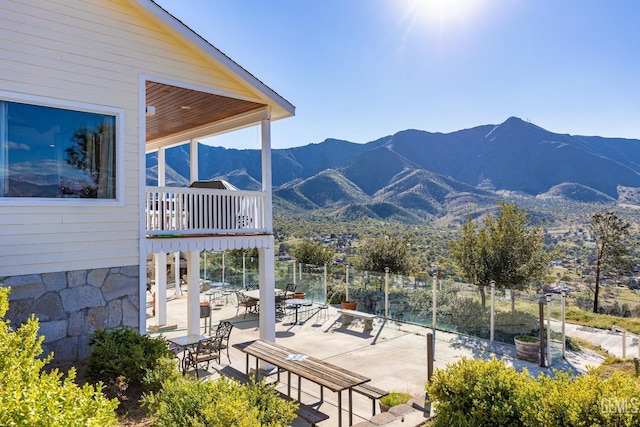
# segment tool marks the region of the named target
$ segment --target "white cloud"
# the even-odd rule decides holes
[[[8,141],[8,146],[9,150],[18,150],[29,151],[31,150],[30,146],[26,144],[18,143],[12,141]]]

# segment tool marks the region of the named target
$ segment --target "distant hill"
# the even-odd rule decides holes
[[[367,217],[382,219],[397,218],[405,222],[432,221],[442,218],[461,218],[468,214],[479,215],[491,209],[499,199],[512,199],[527,204],[587,204],[640,206],[640,140],[556,134],[514,116],[497,125],[484,125],[445,134],[414,130],[407,130],[363,144],[333,139],[300,147],[272,150],[272,165],[274,197],[282,200],[273,206],[298,212],[321,211],[344,218]],[[260,150],[234,150],[200,144],[200,179],[223,178],[242,189],[255,190],[260,188],[261,173]],[[171,185],[186,185],[188,173],[188,148],[182,146],[167,150],[167,181]],[[156,154],[149,154],[147,180],[149,185],[155,185]]]

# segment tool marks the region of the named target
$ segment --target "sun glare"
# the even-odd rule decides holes
[[[463,25],[468,23],[483,2],[480,0],[406,0],[404,3],[406,16],[415,25],[425,25],[442,29],[446,27]]]

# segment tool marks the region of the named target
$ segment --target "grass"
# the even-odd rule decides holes
[[[600,367],[597,368],[597,372],[601,377],[606,378],[610,377],[615,371],[621,371],[632,376],[636,377],[639,385],[640,385],[640,377],[637,376],[635,362],[631,359],[622,359],[612,356],[607,356],[603,362]]]
[[[381,398],[380,401],[383,405],[390,407],[396,406],[405,403],[409,402],[413,397],[413,396],[407,393],[403,392],[392,391],[387,395]]]
[[[593,313],[573,307],[568,307],[565,314],[567,322],[595,328],[609,330],[615,325],[636,334],[640,334],[640,319],[636,318],[627,318],[609,315]]]

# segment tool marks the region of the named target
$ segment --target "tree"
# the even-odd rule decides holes
[[[486,306],[485,286],[489,285],[491,278],[488,266],[489,258],[486,252],[488,247],[486,229],[479,230],[469,214],[467,220],[463,226],[461,236],[459,239],[450,243],[450,252],[464,279],[478,286],[481,294],[482,306]]]
[[[466,279],[480,286],[484,304],[485,300],[483,290],[494,279],[498,289],[526,289],[533,281],[541,279],[553,254],[544,249],[544,232],[541,226],[531,227],[525,210],[519,209],[515,203],[498,202],[499,212],[495,219],[491,214],[487,215],[483,229],[478,230],[469,216],[463,228],[461,238],[450,244],[451,253],[458,267]],[[515,295],[512,291],[512,311],[515,311]]]
[[[302,241],[294,246],[292,253],[298,262],[303,264],[318,265],[318,266],[323,265],[327,262],[332,261],[335,254],[333,250],[318,243],[307,241]]]
[[[386,236],[379,238],[366,240],[361,243],[358,248],[359,257],[357,263],[357,267],[364,270],[384,273],[387,266],[392,274],[409,274],[413,272],[414,268],[414,259],[411,253],[411,248],[413,241],[413,237],[408,234],[403,236],[391,237]]]
[[[630,223],[619,217],[613,211],[608,211],[604,213],[596,213],[592,215],[590,227],[591,234],[595,241],[596,245],[596,268],[593,310],[594,313],[598,313],[599,294],[602,274],[606,272],[607,276],[613,277],[617,277],[631,270],[632,265],[630,258],[631,249],[628,243],[628,239],[630,231]]]

